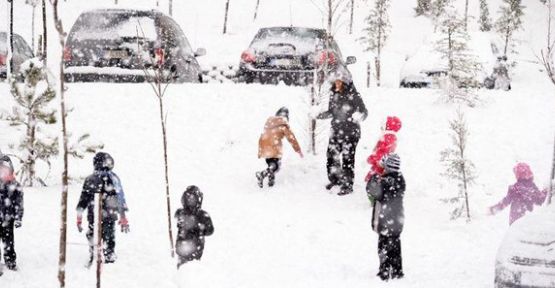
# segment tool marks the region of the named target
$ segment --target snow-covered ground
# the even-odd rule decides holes
[[[176,271],[175,260],[170,258],[163,179],[162,144],[157,102],[148,84],[70,84],[67,93],[70,108],[69,128],[75,136],[87,132],[105,144],[105,150],[114,156],[116,172],[122,180],[130,210],[131,234],[117,234],[118,262],[104,266],[102,287],[492,287],[496,252],[508,226],[508,211],[492,217],[486,216],[485,209],[500,199],[514,180],[511,168],[517,160],[530,163],[539,186],[545,185],[549,176],[555,126],[555,98],[553,87],[537,65],[523,60],[533,60],[533,40],[521,44],[521,60],[515,71],[513,91],[480,91],[481,104],[466,110],[470,130],[469,157],[475,163],[479,176],[470,192],[471,222],[449,220],[450,207],[439,200],[457,194],[454,184],[441,177],[440,152],[450,144],[448,121],[453,117],[456,106],[442,103],[434,90],[396,89],[402,61],[411,48],[404,42],[419,43],[425,37],[406,27],[431,27],[425,18],[410,18],[412,5],[392,5],[393,32],[386,60],[385,88],[364,89],[365,56],[354,39],[339,31],[338,36],[345,55],[357,54],[359,62],[352,70],[370,114],[362,127],[362,136],[357,153],[355,194],[341,197],[326,191],[325,155],[327,132],[325,123],[318,141],[318,153],[301,159],[289,148],[285,149],[283,170],[278,174],[276,188],[258,189],[253,174],[264,167],[263,161],[256,158],[258,138],[267,117],[283,105],[291,109],[291,125],[305,151],[307,147],[308,91],[298,87],[224,84],[220,85],[183,84],[169,86],[166,101],[168,117],[171,200],[173,210],[178,208],[180,195],[188,185],[195,184],[205,192],[204,207],[213,217],[215,234],[207,238],[203,260]],[[385,284],[377,278],[377,236],[370,228],[371,209],[365,195],[363,179],[368,169],[365,160],[379,136],[379,128],[386,115],[397,115],[403,120],[398,149],[407,183],[406,200],[406,228],[401,237],[406,278]],[[320,13],[307,1],[262,1],[258,22],[251,22],[255,1],[239,0],[231,2],[230,36],[220,37],[224,0],[175,2],[175,19],[181,24],[194,47],[206,47],[210,53],[202,61],[224,63],[236,61],[259,25],[321,25]],[[25,215],[22,228],[15,232],[20,272],[7,271],[0,279],[0,287],[58,287],[57,276],[61,158],[54,161],[48,188],[25,188]],[[83,267],[88,255],[85,236],[76,232],[74,211],[84,177],[93,169],[90,155],[84,159],[70,161],[71,175],[77,179],[70,188],[67,278],[67,287],[94,287],[96,273]],[[96,2],[68,1],[62,15],[67,26],[84,10],[101,5]],[[539,4],[529,3],[526,27],[534,29],[541,26]],[[17,140],[17,132],[0,121],[0,149]],[[7,84],[0,82],[0,110],[10,109],[12,102]],[[154,1],[119,1],[124,5],[153,6]],[[56,37],[51,32],[50,55],[58,55]],[[16,27],[27,27],[24,17],[18,17]],[[365,13],[361,6],[357,11],[358,18]],[[5,2],[0,2],[0,11],[5,11]],[[48,63],[56,70],[55,60]]]

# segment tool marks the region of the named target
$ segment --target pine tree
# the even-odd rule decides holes
[[[504,40],[504,55],[507,55],[508,49],[510,44],[513,39],[514,32],[515,32],[522,28],[522,17],[524,13],[523,10],[525,7],[521,4],[521,0],[503,0],[505,5],[501,7],[499,13],[501,14],[500,18],[495,22],[496,30],[501,36]]]
[[[415,8],[416,16],[427,15],[431,12],[432,4],[431,0],[417,0],[417,7]]]
[[[451,2],[451,0],[434,0],[432,4],[432,6],[431,10],[433,18],[437,21],[446,11],[446,9],[449,5]]]
[[[490,32],[492,28],[492,24],[489,11],[488,5],[486,0],[480,0],[480,16],[478,20],[479,25],[480,27],[480,31],[485,32]]]
[[[446,149],[441,152],[441,161],[447,170],[442,175],[451,180],[455,180],[459,189],[457,196],[445,199],[445,202],[453,203],[457,205],[450,215],[452,219],[459,218],[466,211],[467,220],[470,221],[470,216],[468,194],[469,186],[473,184],[476,178],[475,167],[471,160],[468,159],[467,152],[467,148],[469,133],[464,114],[459,108],[458,108],[456,118],[449,122],[451,131],[452,147]]]
[[[470,38],[468,34],[464,29],[464,19],[458,15],[452,7],[443,14],[438,23],[440,28],[441,37],[436,43],[436,50],[440,53],[442,58],[446,61],[447,79],[447,85],[444,87],[449,101],[454,101],[461,100],[465,102],[470,106],[474,105],[475,96],[467,89],[478,86],[476,78],[478,72],[481,66],[476,59],[476,56],[472,55],[467,47],[467,43]]]
[[[23,185],[33,186],[37,181],[44,185],[44,180],[37,176],[35,168],[37,161],[43,161],[49,165],[51,157],[58,154],[58,141],[57,137],[53,137],[46,134],[46,127],[57,122],[56,116],[56,111],[49,106],[57,94],[47,78],[47,71],[42,62],[37,59],[31,59],[22,64],[20,75],[14,75],[11,80],[11,93],[17,106],[14,106],[11,112],[3,115],[0,118],[9,122],[10,126],[17,127],[25,127],[25,132],[17,148],[20,151],[24,151],[23,156],[19,157],[23,165],[19,173],[21,177],[21,181]],[[21,85],[15,80],[22,77],[24,81]]]
[[[365,51],[371,51],[376,53],[375,64],[377,82],[377,86],[380,86],[381,70],[381,53],[388,37],[391,26],[387,12],[390,5],[390,0],[376,0],[374,9],[371,10],[369,15],[366,19],[367,27],[363,31],[365,32],[365,36],[361,37],[360,39],[365,48]]]

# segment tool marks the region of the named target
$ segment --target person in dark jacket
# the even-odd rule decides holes
[[[374,208],[372,220],[372,229],[379,234],[378,247],[378,253],[380,261],[379,271],[377,276],[386,281],[390,279],[400,278],[404,277],[402,266],[401,247],[400,236],[403,230],[404,222],[404,212],[403,201],[405,189],[405,181],[400,169],[400,157],[396,154],[392,153],[384,156],[382,159],[382,166],[385,170],[383,176],[374,175],[368,183],[367,188],[374,198]],[[368,186],[374,185],[379,188],[374,192]]]
[[[92,263],[92,258],[94,254],[94,231],[95,199],[95,195],[102,194],[102,238],[104,246],[103,252],[105,263],[112,263],[116,261],[115,246],[115,224],[119,217],[119,224],[123,233],[129,233],[129,225],[125,214],[128,210],[123,190],[120,179],[112,170],[114,166],[114,160],[108,153],[100,152],[94,156],[93,161],[94,170],[93,174],[87,177],[84,183],[81,195],[77,207],[77,227],[79,232],[82,232],[82,216],[85,209],[88,209],[87,217],[88,225],[88,229],[86,236],[89,242],[89,247],[91,254],[90,262]]]
[[[5,265],[9,270],[16,271],[18,270],[16,260],[17,256],[15,251],[14,234],[14,228],[20,228],[22,225],[23,211],[24,213],[23,191],[21,185],[16,181],[13,166],[9,157],[4,155],[0,155],[0,239],[4,247],[4,259]],[[0,270],[0,275],[2,274]]]
[[[207,212],[201,209],[203,197],[203,194],[198,187],[193,185],[186,188],[181,199],[182,207],[177,210],[175,214],[177,221],[178,235],[176,241],[176,251],[178,255],[178,268],[185,263],[194,260],[200,260],[203,254],[205,241],[204,237],[213,234],[214,230],[211,218]]]
[[[331,131],[327,153],[327,172],[330,183],[326,185],[326,189],[330,190],[335,186],[342,186],[338,195],[346,195],[353,192],[353,187],[354,169],[356,148],[361,135],[360,122],[366,119],[368,112],[362,99],[348,75],[344,73],[340,73],[333,77],[334,81],[331,88],[331,93],[328,110],[321,113],[315,118],[320,119],[327,119],[331,118]]]

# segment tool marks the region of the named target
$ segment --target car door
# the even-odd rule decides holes
[[[182,31],[176,22],[172,19],[166,16],[160,16],[161,38],[165,51],[168,55],[169,67],[173,66],[176,72],[177,81],[196,82],[198,81],[199,67],[198,63],[195,58],[192,49],[188,43]]]

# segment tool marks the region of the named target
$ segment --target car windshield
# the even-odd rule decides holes
[[[117,12],[104,12],[102,13],[87,13],[80,16],[74,27],[72,37],[78,41],[82,40],[105,39],[109,40],[130,37],[139,37],[153,40],[157,39],[156,29],[154,19],[146,16],[140,16],[129,13]]]
[[[306,53],[313,52],[323,45],[322,37],[322,33],[315,29],[299,28],[272,28],[270,29],[261,29],[251,44],[251,47],[257,50],[262,50],[266,51],[280,47],[287,47],[299,53]]]

